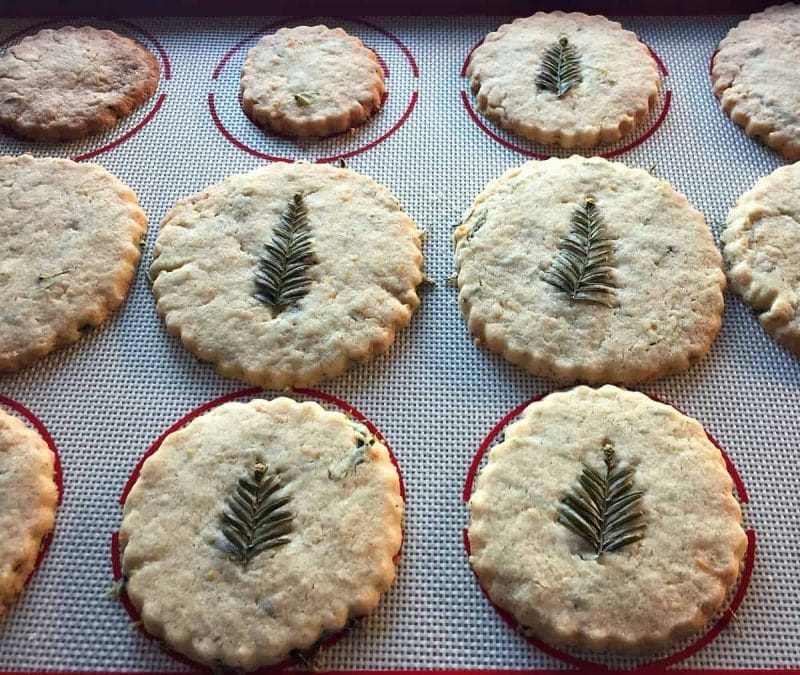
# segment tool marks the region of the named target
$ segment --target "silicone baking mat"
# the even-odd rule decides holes
[[[468,515],[462,496],[475,455],[498,423],[519,405],[554,388],[473,345],[457,305],[450,233],[485,183],[507,169],[548,151],[503,133],[477,114],[461,70],[472,47],[509,17],[343,19],[316,17],[303,20],[342,26],[378,52],[386,70],[389,95],[383,111],[364,129],[323,141],[297,143],[268,137],[247,121],[238,105],[238,73],[248,49],[264,32],[301,21],[265,17],[228,19],[59,20],[47,25],[94,23],[138,38],[160,58],[163,76],[156,96],[133,117],[103,136],[55,147],[0,137],[3,152],[75,157],[100,163],[137,191],[151,223],[138,275],[126,305],[106,326],[88,331],[80,342],[15,375],[0,378],[0,393],[34,414],[50,431],[62,458],[64,493],[51,546],[23,595],[0,623],[0,670],[181,671],[192,667],[171,657],[140,632],[112,592],[111,541],[120,521],[120,495],[143,454],[169,427],[199,407],[246,386],[220,377],[168,335],[156,314],[146,274],[160,219],[174,201],[234,173],[285,159],[328,161],[344,156],[350,167],[388,185],[425,232],[426,273],[437,283],[423,293],[421,308],[389,354],[297,397],[333,396],[362,412],[385,435],[398,460],[407,489],[406,536],[397,580],[376,610],[321,654],[319,665],[327,669],[565,669],[592,659],[613,667],[641,666],[645,661],[549,651],[532,644],[506,624],[484,597],[468,566],[462,534]],[[728,293],[722,331],[709,356],[689,372],[641,387],[697,417],[727,452],[741,479],[746,525],[751,533],[750,586],[740,586],[735,614],[724,612],[714,633],[692,639],[659,656],[679,668],[774,668],[800,665],[799,511],[800,363],[770,339],[742,303]],[[722,113],[711,92],[707,70],[715,45],[740,18],[621,18],[661,59],[664,88],[656,110],[641,132],[617,146],[599,150],[670,181],[705,215],[714,234],[737,196],[784,162],[749,138]],[[39,29],[34,20],[0,20],[4,47]]]

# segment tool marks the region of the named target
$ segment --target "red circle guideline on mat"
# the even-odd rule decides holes
[[[139,476],[142,467],[147,458],[159,449],[168,436],[201,415],[225,403],[242,399],[251,399],[265,393],[263,389],[256,387],[230,393],[212,400],[196,408],[181,418],[164,431],[142,457],[134,469],[124,487],[119,501],[120,505],[124,505],[126,498]],[[305,388],[293,388],[292,392],[338,408],[346,414],[359,421],[387,448],[391,461],[397,472],[401,497],[406,503],[406,494],[401,470],[392,448],[374,424],[355,408],[341,399],[317,390]],[[122,577],[121,555],[118,532],[111,534],[111,563],[114,580],[119,581]],[[120,600],[134,624],[141,626],[140,615],[123,589],[120,593]],[[211,668],[203,666],[192,660],[170,649],[158,640],[162,649],[173,658],[185,664],[200,668],[204,672],[212,672]],[[255,673],[271,673],[282,670],[294,662],[291,658],[284,663],[257,669]],[[324,640],[323,648],[329,648],[345,634],[346,628]],[[395,557],[395,563],[399,562],[403,542],[401,538],[401,544]],[[152,637],[145,632],[146,637]]]
[[[95,157],[121,145],[141,131],[155,116],[161,108],[166,98],[166,93],[155,94],[151,99],[152,104],[147,113],[134,127],[102,146],[71,157],[75,161],[84,161]],[[122,27],[125,31],[138,33],[156,49],[148,50],[156,52],[160,62],[164,81],[170,81],[172,72],[171,62],[163,45],[150,33],[133,22],[122,19],[103,19],[105,23],[115,24]],[[37,22],[6,37],[0,43],[0,48],[5,47],[16,39],[49,26],[60,25],[68,25],[81,17],[67,17]],[[8,132],[4,132],[9,136],[25,143],[34,143],[36,142],[14,136]],[[91,135],[81,139],[76,142],[89,142],[97,135]],[[106,133],[114,131],[112,126]],[[136,110],[131,114],[136,114],[140,110]]]
[[[347,149],[333,155],[314,159],[318,163],[330,163],[340,159],[346,159],[370,150],[392,136],[408,119],[415,107],[418,100],[418,91],[414,90],[403,112],[395,123],[385,132],[378,137],[355,148]],[[294,162],[297,158],[270,154],[252,147],[240,139],[225,125],[218,112],[214,92],[209,92],[207,98],[208,107],[213,123],[220,133],[234,146],[253,156],[270,161]],[[292,17],[273,22],[262,27],[243,38],[230,49],[215,66],[211,77],[212,81],[217,80],[231,58],[250,41],[272,29],[297,21],[301,17]],[[414,79],[419,79],[419,69],[415,59],[409,48],[394,34],[366,20],[346,17],[346,21],[360,24],[379,33],[393,42],[401,51],[405,57]],[[385,59],[373,46],[371,48],[376,55],[387,80],[390,73]],[[249,125],[260,129],[243,111],[240,98],[238,109]],[[384,110],[384,103],[391,92],[387,91],[377,114]],[[342,137],[350,131],[346,131],[329,138]],[[365,123],[361,128],[365,129],[375,117]],[[275,136],[284,139],[288,137]]]
[[[544,159],[560,156],[554,153],[537,152],[518,145],[502,137],[487,125],[492,124],[488,119],[484,120],[475,110],[471,102],[470,97],[466,90],[462,89],[460,93],[462,104],[472,121],[486,134],[501,145],[522,155],[536,159]],[[668,89],[664,94],[664,102],[660,112],[653,123],[634,140],[619,148],[600,153],[593,152],[603,146],[597,146],[588,149],[590,155],[595,155],[608,159],[624,154],[643,143],[653,135],[663,123],[670,109],[672,100],[672,91]],[[648,50],[656,63],[663,79],[669,75],[663,61],[653,49],[648,46]],[[473,52],[483,43],[482,39],[470,49],[461,67],[460,76],[465,77]],[[556,146],[560,149],[580,152],[582,148],[566,149]]]
[[[734,617],[747,591],[754,566],[756,539],[755,531],[751,528],[746,531],[748,542],[738,587],[730,603],[713,626],[689,646],[669,656],[644,663],[626,672],[647,673],[657,673],[695,654],[715,639]],[[463,502],[468,503],[473,490],[473,485],[482,459],[500,433],[520,415],[529,405],[543,399],[552,391],[531,398],[508,412],[492,429],[482,442],[469,467],[462,495]],[[600,662],[589,661],[572,655],[534,637],[520,633],[528,642],[547,654],[579,669],[613,671],[613,669]],[[741,503],[749,503],[749,498],[743,482],[730,458],[715,438],[706,430],[706,437],[721,453]],[[476,574],[476,580],[489,603],[507,624],[516,632],[519,628],[517,621],[507,612],[495,604],[479,581]],[[462,533],[465,550],[468,558],[471,552],[468,531],[465,527]],[[651,399],[669,405],[685,415],[685,411],[654,395],[646,394]],[[689,672],[681,669],[681,673]]]
[[[0,395],[0,406],[5,406],[25,418],[43,439],[53,454],[54,458],[54,472],[53,477],[57,490],[57,505],[61,504],[63,496],[63,475],[59,452],[55,443],[48,430],[38,417],[23,405],[10,398]],[[42,541],[38,555],[33,568],[24,585],[30,581],[40,566],[51,543],[56,524],[53,529]]]

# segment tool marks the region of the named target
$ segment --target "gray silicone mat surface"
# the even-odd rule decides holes
[[[80,342],[15,375],[0,378],[0,393],[30,408],[49,429],[60,451],[64,474],[64,495],[51,548],[22,596],[0,623],[0,670],[178,670],[187,669],[134,629],[121,604],[111,596],[110,536],[120,523],[119,495],[140,457],[164,430],[198,405],[248,385],[221,378],[168,335],[156,314],[146,274],[159,221],[174,201],[234,173],[253,169],[277,156],[313,160],[346,155],[349,166],[390,187],[427,235],[425,247],[426,273],[438,283],[423,295],[421,308],[389,354],[316,388],[348,401],[376,424],[394,449],[407,486],[406,535],[398,579],[376,611],[321,656],[325,668],[560,668],[568,666],[529,644],[504,623],[484,598],[468,566],[461,536],[468,516],[461,494],[472,458],[495,423],[518,404],[553,387],[473,345],[458,308],[456,290],[446,282],[454,271],[449,233],[486,182],[529,158],[493,139],[473,121],[461,97],[468,88],[459,71],[471,47],[507,17],[318,19],[347,29],[377,51],[387,65],[389,98],[377,119],[360,131],[325,141],[296,143],[266,137],[246,120],[237,104],[238,72],[248,47],[275,18],[227,19],[133,19],[128,23],[93,21],[140,39],[157,54],[162,44],[162,83],[153,101],[105,136],[53,147],[0,137],[2,152],[77,157],[89,155],[143,124],[137,133],[92,158],[136,190],[152,223],[136,281],[123,309],[103,327],[89,331]],[[746,524],[757,533],[753,578],[736,619],[711,643],[680,666],[724,668],[800,666],[800,542],[797,515],[800,510],[800,362],[772,341],[737,297],[727,293],[723,329],[709,356],[687,373],[641,387],[697,417],[729,453],[747,487]],[[715,45],[741,17],[683,18],[621,18],[660,56],[669,71],[663,82],[672,99],[662,125],[643,143],[617,156],[616,160],[647,169],[675,184],[706,217],[715,234],[737,196],[784,162],[750,139],[722,113],[710,90],[707,67]],[[34,31],[34,20],[0,20],[0,35]],[[664,95],[649,127],[664,110]],[[611,659],[608,663],[627,666],[637,662]],[[528,153],[543,150],[520,142]],[[500,138],[512,139],[485,123]]]

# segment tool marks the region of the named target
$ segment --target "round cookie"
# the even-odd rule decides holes
[[[800,57],[800,5],[789,3],[770,7],[740,23],[721,41],[713,58],[711,77],[715,95],[719,98],[724,112],[749,135],[759,139],[791,161],[800,159],[800,72],[797,67]]]
[[[284,660],[292,650],[307,650],[328,633],[342,630],[350,618],[370,613],[396,576],[394,559],[401,545],[403,504],[396,470],[385,447],[360,424],[337,412],[328,412],[316,403],[279,399],[224,404],[167,437],[159,449],[147,459],[125,503],[120,536],[127,593],[140,612],[146,629],[176,650],[200,662],[250,670]]]
[[[99,30],[89,26],[78,28],[67,26],[56,30],[45,29],[13,46],[0,58],[0,124],[23,137],[39,141],[57,141],[78,139],[110,128],[150,98],[156,90],[160,76],[159,65],[154,55],[138,42],[108,30]]]
[[[701,629],[719,608],[736,579],[747,542],[741,523],[741,512],[723,459],[698,422],[644,396],[608,385],[596,390],[584,386],[553,394],[527,407],[519,420],[507,428],[504,441],[492,450],[470,501],[469,536],[472,566],[489,597],[533,634],[555,645],[632,653],[654,652]],[[577,515],[585,505],[595,506],[595,521]]]
[[[257,123],[279,134],[294,136],[329,136],[363,124],[381,107],[385,90],[382,68],[375,54],[358,39],[339,28],[331,29],[324,25],[282,28],[264,37],[249,51],[241,73],[241,101],[246,114]]]
[[[476,340],[534,374],[562,382],[625,383],[645,381],[684,370],[707,353],[721,326],[725,281],[721,257],[703,217],[670,184],[644,171],[602,159],[577,157],[529,162],[488,183],[454,234],[460,304]]]
[[[19,420],[0,409],[0,616],[21,590],[34,568],[43,540],[53,528],[58,497],[57,488],[54,481],[54,456],[42,437]]]
[[[36,159],[28,155],[0,158],[0,283],[0,373],[14,371],[49,353],[61,345],[78,341],[83,327],[100,325],[123,301],[133,278],[140,253],[139,244],[146,230],[147,220],[135,194],[115,177],[100,166],[50,158]]]
[[[233,175],[200,193],[179,201],[165,216],[153,253],[151,275],[158,309],[169,331],[179,336],[185,346],[202,359],[214,363],[221,374],[271,388],[309,385],[340,374],[354,363],[366,361],[390,348],[397,330],[407,324],[419,302],[415,289],[422,279],[419,231],[388,189],[355,172],[326,165],[276,163],[245,174]]]
[[[776,340],[800,357],[800,162],[779,169],[759,180],[752,189],[741,196],[730,212],[721,235],[724,255],[729,268],[728,276],[735,291],[757,313],[764,328],[774,336]]]
[[[602,16],[557,11],[519,18],[489,34],[471,56],[467,72],[479,111],[502,127],[538,143],[568,147],[588,147],[616,142],[644,121],[657,101],[660,82],[657,66],[648,49],[634,34]]]

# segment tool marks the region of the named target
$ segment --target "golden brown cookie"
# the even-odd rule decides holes
[[[156,90],[160,76],[159,65],[154,55],[138,42],[108,30],[100,30],[87,26],[78,28],[68,26],[58,29],[44,29],[13,46],[0,58],[0,124],[21,136],[39,141],[56,141],[82,138],[109,128],[147,101]]]

